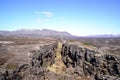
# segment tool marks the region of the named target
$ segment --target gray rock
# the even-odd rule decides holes
[[[92,50],[85,48],[83,48],[79,46],[76,44],[64,43],[62,48],[61,55],[62,53],[62,58],[64,59],[62,59],[66,66],[67,68],[68,66],[68,62],[70,66],[71,64],[74,69],[75,67],[75,73],[79,74],[81,77],[81,75],[90,76],[94,76],[95,78],[95,80],[113,80],[113,79],[115,80],[115,78],[112,78],[115,77],[120,77],[120,57],[118,56],[113,55],[108,53],[108,54],[103,53],[99,52],[95,52],[99,50]],[[110,76],[114,76],[112,77]]]

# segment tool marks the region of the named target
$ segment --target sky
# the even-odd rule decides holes
[[[66,31],[74,35],[80,36],[95,35],[107,34],[111,34],[115,35],[120,34],[120,0],[0,0],[0,30],[10,30],[8,31],[23,29],[50,29],[60,31]]]

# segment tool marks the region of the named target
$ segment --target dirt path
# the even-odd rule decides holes
[[[57,74],[65,74],[65,69],[66,67],[62,61],[61,53],[62,43],[58,42],[58,46],[56,55],[55,62],[53,65],[48,67],[49,70]]]

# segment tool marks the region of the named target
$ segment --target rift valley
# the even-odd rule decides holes
[[[0,80],[120,80],[120,39],[119,37],[115,38],[116,37],[99,38],[79,37],[73,37],[62,35],[61,37],[55,36],[44,36],[40,37],[26,36],[17,36],[13,35],[5,36],[1,35],[0,38]]]

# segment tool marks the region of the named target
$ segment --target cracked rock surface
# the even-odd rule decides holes
[[[55,40],[55,42],[47,44],[44,44],[38,47],[39,44],[35,45],[27,45],[25,46],[21,45],[14,47],[9,47],[13,50],[16,50],[16,52],[21,52],[21,54],[16,54],[18,55],[12,54],[14,55],[5,56],[10,60],[8,62],[3,65],[2,61],[0,64],[2,65],[0,68],[0,80],[120,80],[120,56],[112,55],[114,54],[104,53],[94,48],[95,49],[93,49],[83,46],[80,44],[73,42],[56,42]],[[9,59],[9,58],[9,57],[13,57],[14,58]],[[22,54],[23,49],[25,49],[25,50]],[[16,56],[21,56],[19,57],[15,57]]]

